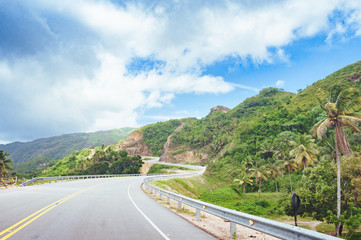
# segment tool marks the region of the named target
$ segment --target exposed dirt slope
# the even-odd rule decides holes
[[[130,134],[130,135],[120,146],[118,150],[125,150],[127,151],[129,155],[134,155],[149,156],[153,156],[153,153],[149,150],[147,146],[143,141],[143,134],[137,131],[135,131]]]

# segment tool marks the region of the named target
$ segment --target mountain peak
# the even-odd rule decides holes
[[[229,110],[230,112],[230,109],[226,107],[219,105],[217,106],[216,106],[212,108],[211,109],[211,113],[212,113],[216,111],[222,111],[220,112],[227,113]]]

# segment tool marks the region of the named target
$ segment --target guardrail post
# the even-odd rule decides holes
[[[42,185],[44,180],[42,178],[41,183]]]
[[[200,217],[201,213],[200,215],[201,212],[200,209],[196,209],[196,220],[199,221],[201,220],[201,215]]]
[[[57,183],[57,178],[55,178],[55,183]]]
[[[182,210],[182,206],[181,201],[178,201],[178,210]]]
[[[170,198],[168,193],[167,200],[167,204],[170,204]]]
[[[234,239],[236,238],[236,223],[230,221],[230,237]]]
[[[162,200],[162,194],[160,190],[159,193],[159,199]]]

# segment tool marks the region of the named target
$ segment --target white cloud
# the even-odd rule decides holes
[[[283,87],[285,82],[283,81],[285,80],[277,80],[275,84],[277,88],[278,87]]]
[[[245,85],[232,83],[232,86],[239,88],[253,91],[257,93],[261,90],[261,89],[253,87],[247,86]]]
[[[211,2],[177,1],[152,3],[136,1],[131,1],[119,6],[107,1],[69,1],[51,1],[40,0],[22,4],[33,14],[35,19],[54,40],[54,44],[31,55],[14,57],[11,61],[4,60],[0,62],[0,81],[2,85],[2,97],[13,110],[5,119],[0,120],[3,126],[11,126],[19,131],[43,131],[44,126],[49,130],[63,132],[79,129],[87,131],[125,126],[136,126],[140,114],[139,109],[161,107],[170,103],[180,93],[213,94],[227,93],[237,87],[257,92],[258,88],[241,84],[228,83],[220,76],[207,75],[204,71],[205,67],[231,57],[259,64],[276,60],[287,62],[290,56],[283,48],[296,40],[322,33],[329,36],[329,40],[338,35],[345,35],[351,31],[354,35],[361,34],[361,4],[357,1],[326,0],[314,1],[271,1],[257,2],[221,1]],[[163,62],[155,68],[139,69],[135,74],[128,72],[127,68],[135,58],[148,59]],[[65,18],[68,24],[75,25],[74,31],[68,33],[58,25]],[[343,19],[330,20],[336,10],[346,13]],[[13,119],[24,119],[26,123],[14,123]],[[284,81],[278,80],[275,86],[283,86]],[[87,37],[82,37],[81,32],[87,32]],[[58,22],[53,18],[59,18]]]

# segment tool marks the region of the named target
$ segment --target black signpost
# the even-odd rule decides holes
[[[293,208],[294,212],[295,226],[297,226],[297,212],[300,206],[300,199],[298,195],[296,193],[292,192],[292,195],[291,204]]]

